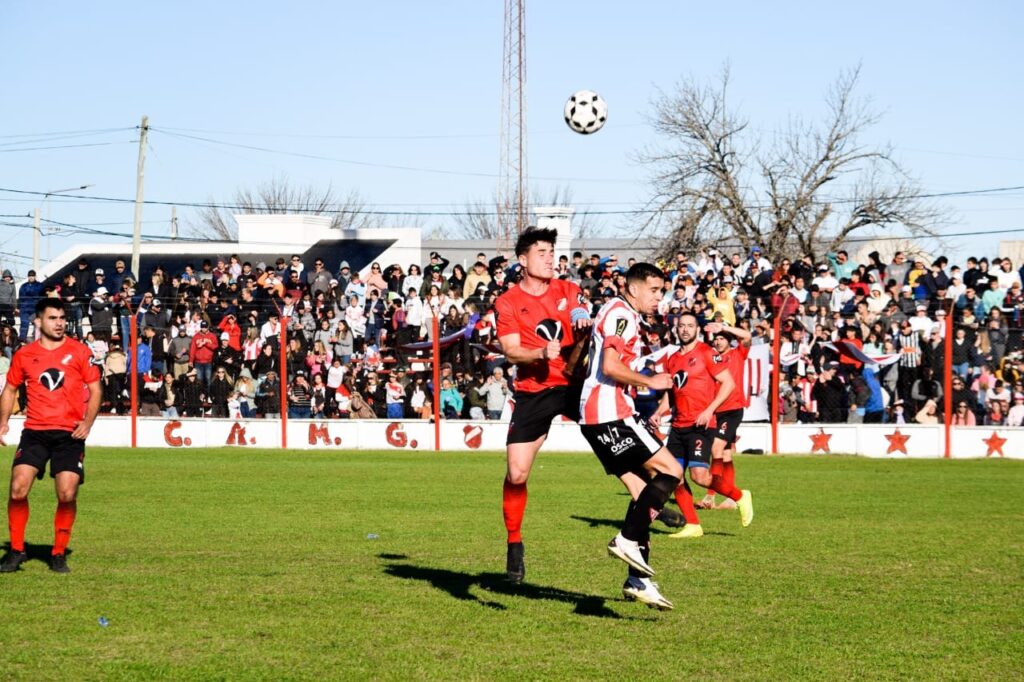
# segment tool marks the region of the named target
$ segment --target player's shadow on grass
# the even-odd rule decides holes
[[[565,602],[574,605],[573,614],[606,618],[621,619],[620,615],[608,608],[603,597],[525,583],[518,585],[512,585],[504,574],[489,572],[474,574],[426,567],[392,563],[385,566],[384,571],[389,575],[403,579],[424,581],[460,600],[477,602],[483,606],[497,610],[506,610],[506,605],[480,598],[472,593],[472,588],[477,587],[488,592],[530,599]]]
[[[616,529],[621,529],[623,522],[621,519],[603,519],[577,515],[573,515],[569,518],[588,524],[592,528],[600,527],[604,526]],[[659,534],[670,534],[678,531],[678,528],[669,528],[659,524],[653,524],[651,527],[652,532]],[[716,535],[720,536],[733,537],[733,533],[718,531],[705,531],[705,535]]]
[[[52,549],[52,545],[48,544],[37,544],[25,542],[25,551],[28,557],[27,561],[32,561],[37,560],[45,564],[49,565]],[[3,543],[3,554],[5,555],[10,552],[11,547],[10,542]],[[69,548],[65,550],[65,556],[70,557],[74,551]]]

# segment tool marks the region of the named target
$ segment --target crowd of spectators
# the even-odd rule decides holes
[[[517,279],[517,264],[481,253],[469,267],[451,263],[435,251],[422,267],[372,264],[361,274],[343,260],[331,269],[322,259],[278,258],[274,264],[241,262],[237,256],[207,260],[174,273],[158,266],[140,282],[120,259],[108,273],[84,260],[58,284],[44,287],[31,271],[19,288],[5,269],[0,284],[0,375],[17,346],[32,337],[31,311],[39,296],[59,296],[69,304],[68,333],[87,343],[103,371],[104,413],[124,413],[128,408],[130,355],[137,352],[140,414],[153,416],[278,417],[283,393],[290,417],[432,418],[434,385],[424,350],[412,351],[407,346],[431,339],[436,318],[440,336],[446,338],[438,390],[443,418],[500,419],[514,378],[495,345],[494,299]],[[935,423],[942,422],[944,392],[952,392],[954,424],[1020,425],[1024,422],[1023,275],[1008,259],[969,258],[962,269],[941,256],[930,263],[900,251],[886,264],[873,252],[865,263],[854,263],[845,251],[772,263],[758,248],[726,255],[712,248],[659,261],[666,274],[665,294],[657,312],[646,319],[648,341],[653,349],[670,342],[679,311],[694,310],[702,324],[716,320],[750,330],[753,345],[771,342],[773,314],[781,315],[781,389],[777,409],[783,421]],[[626,267],[614,255],[560,256],[555,274],[579,283],[593,313],[623,287]],[[847,341],[867,355],[899,358],[888,364],[864,363],[839,348]],[[943,379],[946,329],[951,329],[953,375],[950,387]],[[282,321],[288,321],[283,366],[280,345]],[[130,347],[131,325],[136,324],[137,346]]]

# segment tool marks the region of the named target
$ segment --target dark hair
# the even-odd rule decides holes
[[[665,276],[661,269],[652,264],[644,262],[638,262],[631,266],[625,274],[627,283],[639,282],[643,283],[649,278],[653,277],[664,280]]]
[[[689,309],[680,312],[677,319],[681,320],[684,317],[692,317],[699,324],[699,318],[696,313]]]
[[[539,242],[545,242],[554,245],[557,239],[557,230],[546,228],[538,228],[534,226],[529,226],[520,234],[515,245],[514,253],[517,257],[526,254],[533,245]]]
[[[67,311],[67,307],[64,300],[60,298],[44,297],[38,300],[33,308],[36,316],[40,315],[47,309],[54,309],[66,313]]]

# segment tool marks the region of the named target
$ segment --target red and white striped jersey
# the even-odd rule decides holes
[[[606,423],[632,417],[634,413],[634,405],[627,386],[608,378],[603,371],[603,351],[608,348],[616,350],[623,363],[629,368],[635,359],[644,353],[645,347],[641,331],[641,318],[638,312],[622,298],[615,298],[602,306],[594,320],[588,358],[588,373],[583,385],[580,408],[581,418],[579,423],[589,425]]]

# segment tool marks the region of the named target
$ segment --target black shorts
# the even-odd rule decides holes
[[[672,455],[678,459],[684,468],[699,467],[708,468],[712,459],[711,447],[716,433],[704,427],[691,426],[682,428],[671,428],[666,445]]]
[[[645,463],[663,447],[660,441],[655,438],[646,428],[631,417],[626,419],[597,425],[581,425],[580,430],[608,474],[618,476],[631,472],[641,472]]]
[[[716,413],[715,417],[718,425],[715,431],[715,437],[724,440],[727,448],[731,448],[735,446],[738,428],[742,421],[744,410],[741,408],[732,410]]]
[[[535,393],[516,392],[506,444],[530,442],[548,434],[552,420],[561,414],[574,421],[579,421],[579,408],[582,385],[557,387]]]
[[[73,438],[70,431],[56,430],[38,430],[24,429],[11,467],[23,464],[33,466],[38,470],[37,477],[40,481],[44,477],[47,460],[50,464],[50,475],[53,479],[58,472],[73,472],[79,475],[79,484],[84,484],[85,478],[84,460],[85,456],[85,441]]]

